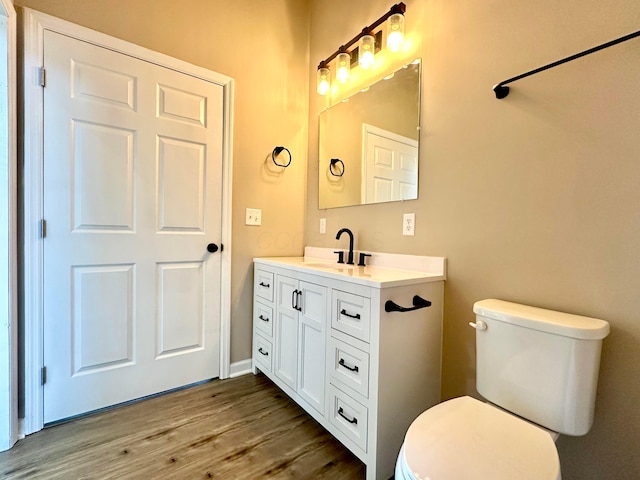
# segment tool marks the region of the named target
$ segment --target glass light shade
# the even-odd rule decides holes
[[[338,54],[336,58],[336,77],[340,83],[345,83],[349,79],[350,73],[350,68],[351,58],[349,53],[344,52]]]
[[[323,95],[327,94],[330,89],[330,72],[329,68],[324,67],[318,68],[317,73],[317,90],[318,94]]]
[[[371,35],[365,35],[360,38],[358,46],[358,60],[359,64],[362,68],[366,69],[373,65],[374,61],[375,47],[375,38]]]
[[[404,15],[397,13],[390,16],[387,21],[387,49],[392,52],[396,52],[400,50],[404,39]]]

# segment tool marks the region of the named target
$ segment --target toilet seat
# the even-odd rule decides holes
[[[554,441],[548,432],[534,425],[471,397],[464,396],[441,403],[422,413],[410,426],[398,462],[397,471],[409,470],[415,479],[448,480],[560,480],[560,464]],[[404,478],[413,478],[407,474]]]

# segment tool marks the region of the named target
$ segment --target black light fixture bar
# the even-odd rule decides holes
[[[619,38],[562,59],[511,78],[503,81],[494,86],[493,89],[497,99],[502,99],[509,95],[509,87],[505,85],[546,70],[598,51],[634,38],[640,36],[640,31],[638,31]]]
[[[398,13],[403,15],[406,11],[406,5],[402,2],[392,6],[389,11],[382,16],[372,24],[366,27],[348,42],[342,46],[318,65],[318,69],[328,67],[331,61],[336,58],[339,53],[349,53],[349,48],[356,44],[361,37],[365,35],[372,35],[374,30],[385,22],[390,16]]]

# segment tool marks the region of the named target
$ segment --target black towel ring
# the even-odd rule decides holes
[[[287,167],[291,164],[292,159],[290,151],[285,147],[281,146],[277,146],[273,149],[272,154],[272,160],[275,165],[286,168]],[[285,164],[281,164],[276,161],[276,156],[278,156],[283,150],[286,151],[289,157],[288,162]]]
[[[342,160],[341,160],[337,158],[333,158],[330,160],[330,164],[329,168],[331,175],[339,177],[343,176],[345,172],[345,166]],[[338,173],[334,173],[333,169],[338,163],[342,165],[342,171],[338,170]]]

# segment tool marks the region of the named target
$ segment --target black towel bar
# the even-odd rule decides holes
[[[509,88],[507,84],[560,65],[584,56],[640,36],[640,31],[638,31],[619,38],[562,59],[543,66],[500,82],[493,87],[493,90],[497,99],[502,99],[509,95]]]
[[[412,300],[413,304],[413,307],[403,307],[390,300],[385,302],[385,312],[406,312],[428,307],[432,305],[431,301],[424,299],[417,295],[415,295]]]

